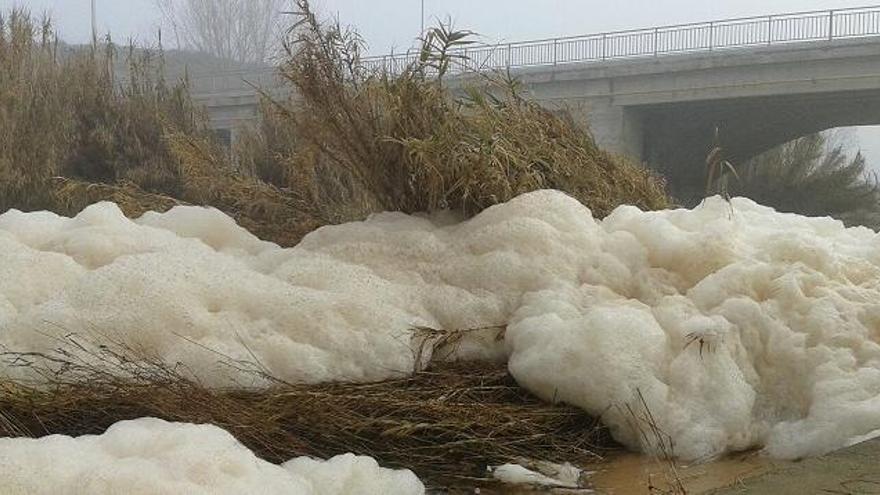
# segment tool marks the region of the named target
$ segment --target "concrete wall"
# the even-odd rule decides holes
[[[204,105],[208,112],[211,127],[216,130],[228,133],[233,142],[243,127],[256,122],[259,114],[260,97],[255,90],[240,90],[234,92],[215,94],[194,94],[194,100],[198,103]],[[276,98],[283,98],[287,95],[286,90],[275,88],[267,88],[267,93]]]

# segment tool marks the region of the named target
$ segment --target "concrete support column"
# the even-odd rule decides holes
[[[626,155],[636,161],[641,162],[644,158],[643,154],[644,146],[644,125],[643,118],[638,110],[616,105],[609,99],[593,99],[586,110],[586,119],[590,129],[599,147],[612,152]]]

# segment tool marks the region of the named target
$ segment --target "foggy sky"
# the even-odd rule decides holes
[[[744,16],[824,9],[854,7],[870,4],[870,0],[718,0],[617,0],[612,2],[591,0],[425,0],[426,22],[430,25],[435,19],[451,17],[459,27],[480,33],[488,41],[510,41],[561,36]],[[384,53],[393,48],[407,48],[419,33],[421,21],[421,0],[311,0],[316,9],[329,15],[338,15],[344,23],[356,26],[369,44],[371,53]],[[117,39],[132,37],[145,41],[154,38],[159,26],[158,14],[152,0],[98,0],[98,32],[112,32]],[[63,38],[72,42],[86,42],[90,36],[89,0],[0,0],[0,11],[15,5],[23,5],[35,12],[51,11]]]
[[[572,35],[746,16],[871,5],[869,0],[682,0],[601,0],[424,0],[426,23],[431,26],[438,19],[452,18],[457,28],[472,30],[480,34],[485,42],[512,41]],[[326,15],[338,16],[343,23],[355,26],[369,45],[368,52],[376,54],[405,50],[419,34],[421,22],[421,0],[311,0],[318,11]],[[158,13],[152,0],[98,0],[98,33],[111,33],[116,40],[123,41],[132,38],[143,43],[154,44],[160,25]],[[90,0],[0,0],[0,11],[5,11],[14,5],[24,6],[36,13],[49,11],[63,40],[76,43],[87,42],[90,37]],[[880,126],[858,129],[857,140],[872,166],[880,171]]]

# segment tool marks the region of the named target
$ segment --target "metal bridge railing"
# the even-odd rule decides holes
[[[798,42],[847,39],[880,35],[880,6],[875,6],[741,18],[559,38],[491,45],[470,46],[455,52],[469,59],[472,66],[481,68],[498,69],[565,64],[727,49]],[[369,68],[398,71],[416,59],[417,53],[370,57],[363,60]]]
[[[491,45],[471,45],[464,49],[454,50],[456,54],[464,56],[464,65],[457,67],[457,71],[469,69],[498,69],[542,66],[699,52],[798,42],[848,39],[880,35],[880,6],[864,7],[750,17],[558,38]],[[277,87],[280,83],[276,71],[269,69],[263,71],[236,72],[196,75],[190,78],[194,94],[209,94],[252,90],[254,86],[265,88]],[[418,51],[412,51],[404,54],[367,57],[362,60],[367,69],[382,70],[397,73],[418,59]]]

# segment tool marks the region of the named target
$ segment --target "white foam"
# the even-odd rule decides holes
[[[880,237],[868,229],[847,229],[838,221],[781,214],[744,199],[710,199],[696,209],[645,213],[624,205],[599,222],[580,203],[558,192],[540,190],[487,210],[467,222],[457,224],[394,213],[376,215],[368,221],[318,229],[292,250],[261,242],[214,210],[183,207],[130,222],[110,203],[94,205],[73,219],[13,212],[1,215],[0,344],[15,350],[47,351],[58,347],[56,338],[71,332],[109,335],[193,371],[210,385],[225,385],[232,379],[210,348],[239,361],[256,359],[270,373],[288,381],[375,380],[408,373],[417,367],[412,326],[455,329],[509,325],[504,342],[487,333],[466,342],[456,357],[508,359],[510,371],[521,384],[546,400],[562,400],[604,417],[618,439],[637,449],[656,449],[633,424],[627,405],[638,413],[641,394],[659,427],[674,440],[677,455],[691,459],[710,457],[731,450],[764,447],[774,456],[787,458],[824,453],[880,428]]]
[[[283,464],[284,469],[309,481],[313,489],[314,495],[375,494],[417,495],[424,493],[424,486],[410,470],[393,470],[381,468],[373,458],[351,454],[343,454],[326,461],[304,457],[296,458]]]
[[[4,494],[53,495],[110,495],[123,493],[133,495],[191,494],[196,495],[272,494],[285,495],[351,495],[362,494],[421,495],[425,488],[412,472],[382,469],[370,458],[345,455],[326,461],[295,459],[280,467],[258,458],[225,431],[214,426],[171,423],[156,419],[145,418],[115,424],[102,435],[77,437],[53,436],[37,439],[0,439],[0,473]]]
[[[578,489],[577,493],[592,493],[592,490],[582,489],[582,478],[588,474],[568,463],[564,464],[557,464],[540,462],[529,462],[529,468],[517,463],[509,463],[491,469],[492,477],[502,483],[516,485],[530,485],[536,487]]]

